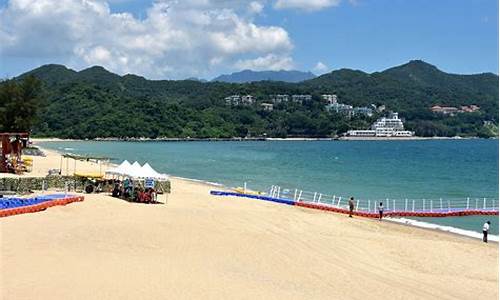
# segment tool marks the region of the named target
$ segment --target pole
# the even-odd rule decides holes
[[[247,185],[246,181],[245,183],[244,181],[243,193],[246,193]]]
[[[431,198],[430,203],[430,210],[432,213],[433,209],[433,202]]]
[[[448,211],[451,211],[451,208],[450,201],[448,198]]]
[[[297,193],[297,189],[295,189],[294,194],[294,201],[296,201]]]
[[[407,211],[408,200],[409,199],[405,198],[405,211]]]
[[[440,209],[442,210],[443,209],[442,204],[442,198],[440,198]]]
[[[334,205],[335,201],[335,195],[333,195],[332,201],[332,205]]]
[[[358,211],[359,201],[360,200],[357,200],[356,207],[356,211]]]
[[[313,202],[316,202],[316,198],[317,192],[315,192],[313,196]]]
[[[318,203],[321,203],[321,199],[322,195],[321,193],[319,194]]]
[[[484,198],[483,209],[486,209],[486,198]]]
[[[477,211],[478,207],[478,200],[476,197],[476,204],[475,208]]]
[[[470,199],[471,198],[467,197],[467,209],[469,209],[469,205]]]
[[[423,199],[423,210],[425,210],[425,199]]]
[[[297,201],[300,202],[300,199],[302,194],[302,190],[300,190]]]
[[[280,188],[278,185],[277,198],[281,197],[280,196]]]
[[[395,204],[395,199],[393,199],[393,210],[394,212],[396,207]]]
[[[337,207],[340,207],[341,198],[340,195],[337,203]]]
[[[415,209],[415,201],[413,198],[412,203],[412,210],[414,213]]]
[[[372,201],[368,200],[368,209],[371,213],[371,202]]]
[[[390,203],[388,198],[386,198],[387,208],[388,211],[389,209]]]

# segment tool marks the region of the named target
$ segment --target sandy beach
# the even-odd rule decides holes
[[[149,205],[126,202],[103,194],[86,194],[84,202],[49,208],[42,212],[1,218],[0,299],[279,299],[474,299],[498,299],[498,243],[487,244],[469,238],[385,222],[360,218],[351,219],[343,215],[247,199],[210,196],[210,185],[172,178],[172,192],[166,205]],[[60,167],[60,155],[48,151],[46,157],[35,157],[32,175],[43,176],[48,170]],[[77,162],[77,171],[98,171],[98,165],[87,162]]]

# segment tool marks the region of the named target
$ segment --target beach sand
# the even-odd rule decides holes
[[[1,218],[0,299],[315,299],[489,299],[498,299],[498,244],[487,244],[464,237],[385,222],[360,218],[351,219],[343,215],[241,198],[209,196],[210,186],[172,177],[172,192],[166,205],[150,205],[130,203],[101,194],[85,195],[85,201],[48,209],[42,212]],[[36,158],[34,166],[37,174],[43,174],[50,168],[58,168],[61,160],[55,152],[44,158]],[[80,162],[78,170],[95,171],[96,165]]]

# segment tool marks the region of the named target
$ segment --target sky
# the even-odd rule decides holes
[[[9,78],[45,64],[62,64],[78,71],[98,64],[117,74],[136,74],[151,79],[181,79],[193,77],[211,79],[221,74],[247,69],[258,70],[293,70],[311,71],[318,75],[337,69],[348,68],[371,72],[379,71],[417,59],[423,60],[446,72],[464,74],[491,72],[498,74],[499,62],[498,0],[230,0],[0,0],[0,78]]]

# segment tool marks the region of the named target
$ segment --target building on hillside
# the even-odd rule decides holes
[[[246,105],[251,105],[255,103],[255,100],[253,96],[251,95],[244,95],[246,96],[241,96],[241,104]]]
[[[338,102],[338,98],[337,95],[333,94],[324,94],[323,96],[322,94],[322,99],[328,104],[334,104]]]
[[[430,108],[432,112],[437,113],[439,113],[452,116],[459,112],[459,109],[455,107],[452,107],[435,105]]]
[[[278,94],[276,95],[270,95],[269,97],[271,101],[275,104],[281,103],[284,102],[288,102],[289,100],[289,95],[283,94]]]
[[[226,105],[231,106],[231,105],[234,106],[240,105],[241,99],[242,98],[238,95],[233,95],[224,98]]]
[[[373,115],[373,109],[368,107],[354,107],[353,110],[353,115],[364,115],[370,117]]]
[[[251,105],[255,103],[255,100],[253,96],[251,95],[246,95],[242,96],[238,95],[233,95],[224,98],[226,105],[238,106],[241,105]]]
[[[381,113],[381,112],[385,111],[386,108],[385,105],[381,105],[376,108],[377,112]]]
[[[273,111],[274,107],[273,104],[267,103],[261,103],[261,106],[264,111]]]
[[[302,103],[307,102],[312,100],[312,96],[310,95],[298,95],[294,94],[293,96],[292,94],[292,102],[298,103]]]
[[[333,111],[334,112],[339,113],[346,114],[350,117],[353,113],[353,106],[341,103],[332,103],[334,104],[330,104],[326,105],[326,109],[331,112]]]
[[[475,112],[479,110],[480,108],[480,107],[475,105],[472,105],[468,106],[462,106],[460,107],[460,111],[458,112],[467,112],[465,113]]]

